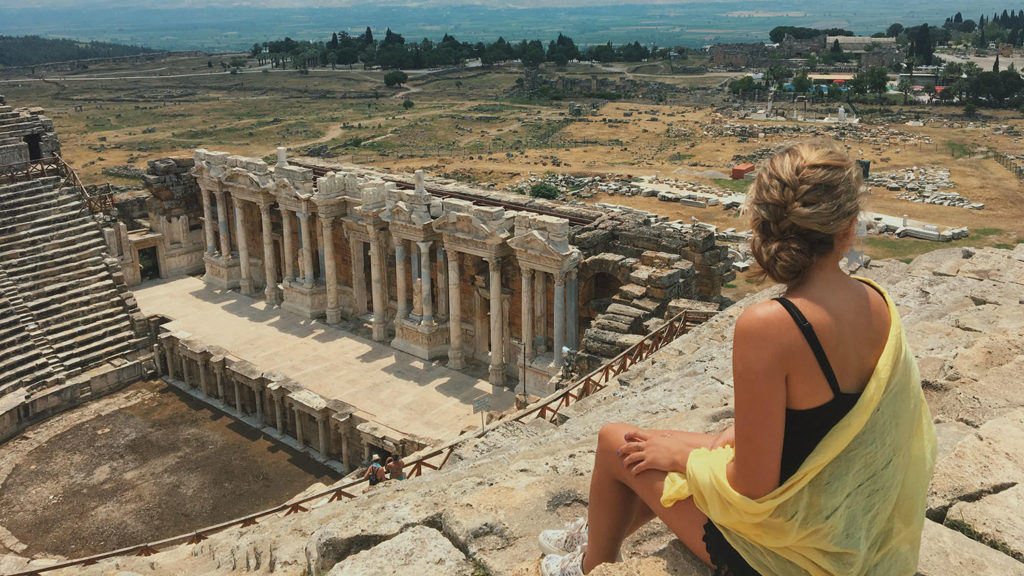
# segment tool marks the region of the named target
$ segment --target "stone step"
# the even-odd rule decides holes
[[[24,210],[40,203],[52,201],[56,199],[77,198],[78,196],[74,189],[60,187],[61,182],[53,182],[41,183],[30,181],[31,186],[22,188],[16,191],[5,189],[0,194],[0,210],[8,215],[15,210]]]
[[[52,192],[59,191],[63,180],[60,176],[46,176],[20,182],[13,183],[0,187],[0,206],[7,207],[9,202],[15,202],[35,198],[37,194],[44,194]]]
[[[28,275],[52,271],[69,264],[80,263],[91,263],[95,258],[102,263],[107,246],[105,242],[101,242],[97,239],[92,246],[84,248],[77,246],[67,247],[44,254],[30,256],[20,259],[10,266],[4,266],[10,277],[24,277]]]
[[[0,370],[0,396],[24,388],[33,389],[33,384],[53,377],[53,371],[46,359],[41,357],[27,360],[21,364],[6,371]]]
[[[61,211],[66,213],[77,214],[82,206],[79,196],[65,192],[51,197],[37,199],[38,201],[21,206],[17,206],[6,208],[0,208],[0,222],[6,223],[12,222],[17,218],[23,218],[19,221],[31,220],[50,211]],[[32,214],[31,218],[26,216]]]
[[[55,199],[52,206],[40,207],[34,206],[35,210],[21,210],[13,214],[0,214],[0,235],[4,235],[17,230],[23,230],[29,227],[36,228],[57,221],[65,222],[80,217],[81,202],[74,199]]]
[[[122,306],[115,290],[112,288],[102,292],[81,295],[65,300],[57,299],[49,307],[41,309],[34,314],[41,327],[50,326],[105,308]]]
[[[58,353],[57,357],[61,360],[62,364],[70,370],[76,369],[83,370],[89,369],[112,357],[132,351],[132,332],[126,331],[91,343],[66,353]]]
[[[24,363],[33,361],[42,357],[39,352],[29,345],[25,345],[20,349],[14,351],[10,354],[5,354],[2,360],[0,360],[0,373],[9,372]]]
[[[58,306],[67,301],[75,301],[79,298],[109,294],[111,298],[116,296],[116,289],[112,281],[108,279],[102,279],[86,283],[79,282],[57,287],[48,287],[47,295],[26,302],[25,307],[36,317],[47,317],[53,313],[54,306]],[[66,307],[70,310],[74,308]]]
[[[105,277],[106,267],[101,258],[96,261],[87,263],[83,262],[66,265],[57,270],[49,270],[42,273],[22,276],[18,278],[20,291],[28,300],[34,300],[53,291],[64,289],[70,285],[86,282],[90,280],[99,281]]]
[[[105,319],[115,318],[119,316],[124,316],[124,311],[122,307],[111,302],[106,302],[99,306],[95,306],[80,310],[84,313],[68,317],[59,321],[53,321],[50,319],[40,322],[40,327],[51,334],[64,332],[76,326],[87,325]]]
[[[73,353],[89,343],[121,333],[128,330],[134,338],[134,332],[131,332],[130,325],[126,318],[116,318],[110,319],[104,319],[89,325],[74,327],[63,332],[49,334],[49,339],[53,344],[54,350],[60,358],[61,352],[69,352]]]
[[[46,253],[57,248],[71,246],[92,239],[103,239],[95,223],[90,220],[80,224],[76,224],[58,234],[52,234],[44,233],[25,237],[21,239],[4,244],[0,243],[4,250],[0,255],[0,261],[21,258],[28,255]]]
[[[23,329],[16,329],[14,330],[0,331],[0,350],[3,350],[5,355],[10,353],[15,347],[23,343],[31,340],[31,335]]]
[[[20,239],[29,234],[36,237],[45,235],[54,236],[62,235],[68,228],[84,223],[91,222],[91,218],[75,213],[69,214],[57,214],[37,222],[20,223],[8,230],[0,230],[0,245],[17,243]]]

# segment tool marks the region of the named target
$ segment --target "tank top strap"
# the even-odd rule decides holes
[[[839,397],[841,393],[838,382],[830,363],[812,326],[799,309],[791,301],[784,297],[778,297],[773,299],[780,303],[786,310],[793,319],[802,333],[810,347],[835,397]]]

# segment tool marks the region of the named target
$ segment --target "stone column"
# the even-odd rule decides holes
[[[304,442],[302,425],[301,412],[296,405],[295,410],[295,421],[296,439],[299,446],[302,449]]]
[[[317,415],[318,437],[318,447],[321,455],[324,460],[328,458],[326,422],[323,415]]]
[[[192,380],[190,372],[189,358],[183,354],[181,355],[182,361],[182,379],[185,384],[189,387],[193,387],[191,380]]]
[[[263,256],[266,277],[265,298],[266,303],[270,305],[280,304],[282,295],[277,282],[278,270],[272,232],[270,205],[266,203],[259,203],[261,216],[263,245]]]
[[[366,313],[367,309],[367,295],[365,285],[364,268],[365,270],[363,243],[354,237],[350,237],[350,245],[352,269],[352,280],[356,311],[356,317]]]
[[[438,301],[438,316],[447,318],[449,314],[448,281],[448,269],[445,261],[446,255],[444,249],[439,243],[437,250],[437,267],[438,289],[437,297]]]
[[[324,255],[324,270],[326,285],[326,323],[331,324],[338,324],[341,319],[341,311],[339,303],[339,290],[333,231],[334,217],[321,217]]]
[[[449,278],[448,289],[450,304],[449,325],[450,329],[449,368],[457,370],[464,368],[462,333],[460,278],[460,270],[459,266],[460,256],[459,252],[448,252],[448,272]]]
[[[261,387],[260,389],[258,384],[257,386],[253,391],[256,402],[256,408],[257,422],[258,428],[262,428],[264,423],[263,406],[263,400],[264,398]]]
[[[243,295],[252,296],[254,293],[252,276],[250,267],[246,225],[244,217],[244,210],[243,201],[239,199],[233,199],[234,207],[238,250],[240,262],[240,290]]]
[[[226,404],[225,397],[223,379],[223,368],[214,367],[215,379],[218,393],[218,397],[222,403]]]
[[[218,219],[218,227],[220,238],[220,246],[221,256],[226,259],[229,259],[231,255],[229,229],[230,231],[225,195],[223,191],[218,189],[215,193],[217,203]]]
[[[243,417],[244,413],[242,406],[242,400],[240,384],[236,381],[233,381],[234,386],[235,408],[236,414],[239,418]]]
[[[566,344],[570,349],[578,349],[578,326],[579,322],[578,317],[578,269],[573,269],[567,272],[566,279]]]
[[[433,307],[432,286],[430,258],[432,241],[425,241],[421,242],[416,242],[420,250],[422,278],[421,282],[422,292],[422,307],[423,311],[422,320],[422,325],[427,326],[433,325]]]
[[[208,378],[208,371],[206,363],[202,358],[198,362],[198,366],[200,382],[200,389],[205,397],[210,397]]]
[[[351,470],[349,448],[347,439],[343,429],[338,431],[341,437],[341,457],[344,470],[346,473]]]
[[[153,357],[157,376],[166,375],[167,373],[164,366],[164,355],[161,349],[162,348],[160,344],[153,344]]]
[[[300,227],[302,260],[304,280],[304,285],[308,288],[312,287],[315,282],[315,278],[313,264],[313,254],[311,238],[311,231],[309,223],[309,212],[297,212]]]
[[[292,235],[292,214],[290,210],[281,207],[282,223],[284,271],[284,279],[286,283],[291,282],[295,277],[295,272],[294,249]]]
[[[283,437],[285,433],[284,429],[283,410],[282,408],[283,400],[271,395],[274,404],[275,412],[275,421],[278,434]]]
[[[169,379],[175,379],[174,360],[173,340],[165,340],[165,345],[164,343],[165,350],[167,369],[167,375]]]
[[[397,303],[396,324],[408,316],[409,309],[406,279],[406,256],[405,252],[406,240],[394,236],[396,260],[396,273]]]
[[[200,190],[203,203],[204,223],[204,227],[206,246],[206,252],[211,255],[215,254],[217,250],[216,239],[212,214],[212,209],[209,192],[205,190]]]
[[[383,259],[380,243],[379,232],[371,227],[370,229],[371,239],[370,243],[372,299],[373,314],[372,331],[372,339],[379,342],[386,339],[386,330],[385,319],[387,307],[384,294]]]
[[[534,353],[533,330],[533,269],[521,267],[521,288],[522,292],[521,315],[521,335],[525,348],[524,354],[526,360],[532,359]]]
[[[547,350],[546,335],[546,310],[547,308],[546,273],[537,270],[534,275],[534,292],[533,296],[534,308],[534,342],[537,354],[542,354]]]
[[[553,360],[552,365],[556,367],[561,367],[563,363],[562,347],[564,346],[565,326],[565,276],[562,272],[555,276],[554,297],[554,301],[553,305],[554,311],[553,338]]]
[[[504,362],[503,353],[504,349],[503,336],[504,331],[501,320],[502,311],[501,302],[501,258],[497,257],[485,258],[489,266],[490,330],[490,356],[489,381],[495,385],[503,385],[505,380],[504,375]]]

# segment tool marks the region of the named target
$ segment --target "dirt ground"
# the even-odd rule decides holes
[[[317,482],[334,482],[333,473],[306,456],[283,447],[160,381],[135,384],[127,392],[145,392],[143,399],[131,406],[76,423],[76,411],[65,413],[46,423],[63,420],[67,429],[21,457],[0,489],[0,523],[29,547],[21,555],[45,554],[78,557],[172,536],[279,504]],[[32,436],[36,429],[29,429],[22,436]]]

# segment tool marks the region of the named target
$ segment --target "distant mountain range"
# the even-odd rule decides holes
[[[390,3],[349,0],[313,0],[321,6],[309,8],[307,0],[180,0],[170,3],[160,0],[138,0],[127,7],[123,0],[39,0],[10,8],[11,0],[1,0],[5,5],[0,18],[0,34],[71,38],[124,43],[171,50],[194,49],[216,52],[248,49],[255,43],[288,36],[305,40],[328,39],[333,31],[360,32],[369,26],[382,32],[389,27],[409,40],[440,39],[446,32],[463,41],[494,41],[499,35],[510,41],[525,39],[551,40],[563,32],[580,44],[639,42],[650,45],[695,47],[712,43],[767,41],[768,31],[779,24],[821,28],[840,27],[864,34],[883,31],[894,21],[908,26],[923,23],[938,24],[959,10],[972,19],[1013,7],[1003,0],[862,0],[855,2],[828,0],[701,0],[675,1],[653,0],[509,0],[422,0],[415,2]]]

